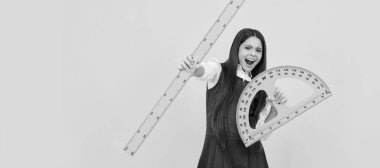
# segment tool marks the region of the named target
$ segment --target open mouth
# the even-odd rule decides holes
[[[245,60],[246,64],[251,65],[255,62],[255,60],[251,58],[245,58]]]

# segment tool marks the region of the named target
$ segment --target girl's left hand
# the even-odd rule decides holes
[[[274,98],[267,98],[267,99],[271,104],[275,103],[279,104],[283,104],[287,102],[287,98],[285,96],[278,87],[276,87],[273,97]]]

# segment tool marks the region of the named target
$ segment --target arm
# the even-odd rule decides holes
[[[203,81],[207,81],[208,83],[208,89],[210,89],[214,86],[215,86],[218,81],[221,71],[221,65],[217,59],[213,58],[207,61],[202,62],[198,64],[194,64],[194,62],[191,57],[187,57],[181,64],[179,68],[179,71],[184,70],[190,73],[192,72],[191,76],[194,76]]]
[[[279,88],[276,88],[274,95],[274,96],[273,100],[272,98],[267,98],[267,102],[271,105],[271,108],[269,113],[264,122],[266,123],[267,122],[276,117],[278,113],[277,109],[273,106],[274,103],[281,104],[286,103],[287,101],[286,97],[284,95],[280,90]]]
[[[262,126],[266,123],[268,118],[270,118],[270,117],[268,116],[273,115],[273,111],[271,110],[275,108],[273,108],[267,103],[265,107],[264,107],[260,113],[258,121],[256,125],[256,128],[258,128]],[[268,139],[272,134],[273,133],[271,133],[267,134],[268,135],[263,136],[261,140],[264,141]],[[269,111],[268,107],[269,108],[271,108]],[[269,112],[270,110],[272,112]],[[274,117],[271,117],[271,119],[272,118]]]
[[[286,103],[287,101],[286,97],[283,94],[277,87],[274,95],[274,99],[268,98],[267,99],[267,106],[270,106],[270,109],[268,113],[268,109],[266,106],[261,112],[259,118],[259,120],[256,127],[258,126],[262,126],[263,125],[274,118],[278,115],[278,111],[277,110],[273,105],[273,103],[280,103],[278,104]],[[269,134],[263,137],[262,140],[266,140],[272,133],[269,133]]]

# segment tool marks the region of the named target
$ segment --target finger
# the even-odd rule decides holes
[[[190,56],[188,56],[188,60],[190,64],[190,69],[194,69],[195,67],[195,63],[194,59]]]
[[[274,97],[278,97],[277,96],[279,93],[279,88],[277,86],[274,93]]]
[[[282,96],[279,98],[279,102],[283,102],[286,98],[285,96]]]
[[[285,98],[283,96],[279,96],[275,98],[274,97],[274,102],[278,104],[281,104],[282,98]]]
[[[280,93],[276,98],[278,100],[280,100],[286,97],[285,96],[283,93]]]
[[[276,97],[278,93],[277,94],[277,89],[278,88],[274,89],[273,97]]]
[[[190,62],[188,61],[190,60],[185,59],[187,60],[184,60],[185,65],[186,65],[188,70],[190,70],[192,66]]]
[[[277,97],[279,94],[283,94],[282,93],[280,88],[276,88],[278,89],[277,92]]]
[[[279,104],[275,101],[277,100],[273,98],[267,98],[267,103],[269,103],[269,105],[274,106],[274,104]]]
[[[283,93],[279,92],[275,97],[277,99],[279,99],[282,95],[283,97]]]
[[[185,66],[183,62],[182,64],[180,64],[181,71],[182,70],[186,71],[186,67],[185,69],[186,65]]]
[[[176,68],[180,71],[183,71],[184,70],[182,66],[180,65]]]
[[[284,98],[282,100],[281,98],[280,104],[283,104],[287,102],[287,100],[288,99]]]
[[[191,66],[188,64],[186,64],[186,68],[187,72],[190,72],[191,70]]]
[[[194,61],[192,57],[190,56],[188,56],[187,59],[191,65],[194,64]]]
[[[182,68],[186,71],[189,72],[189,69],[186,64],[181,64]]]

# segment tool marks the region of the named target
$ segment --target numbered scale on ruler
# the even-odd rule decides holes
[[[263,72],[256,76],[244,89],[240,97],[236,112],[237,125],[240,136],[246,147],[251,145],[259,140],[264,136],[288,122],[303,113],[307,110],[331,96],[332,94],[330,90],[323,80],[313,73],[303,68],[292,66],[279,66]],[[272,103],[278,112],[277,116],[258,128],[255,129],[250,127],[249,120],[249,111],[250,105],[257,92],[261,90],[265,91],[269,95],[274,95],[276,81],[282,78],[294,78],[304,82],[313,88],[313,93],[307,98],[290,108],[287,104],[282,104]]]
[[[133,156],[153,129],[159,120],[164,114],[179,93],[187,82],[190,77],[190,73],[184,71],[180,71],[172,81],[167,89],[147,116],[136,132],[125,147],[124,149],[129,155]],[[196,62],[197,63],[201,62],[215,43],[237,12],[241,7],[246,0],[230,0],[222,12],[198,45],[191,55]]]

